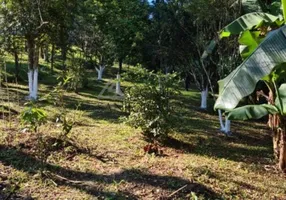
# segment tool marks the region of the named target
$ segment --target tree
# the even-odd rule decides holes
[[[29,82],[29,98],[33,99],[37,99],[38,81],[38,74],[39,52],[39,47],[41,40],[41,38],[45,33],[44,29],[48,23],[45,19],[48,5],[49,1],[39,1],[39,0],[31,2],[27,0],[12,0],[14,1],[6,0],[1,5],[1,9],[4,14],[3,20],[4,24],[8,25],[7,29],[9,30],[9,34],[22,36],[26,39],[28,50],[28,58],[29,70],[28,74]]]
[[[136,47],[137,41],[140,41],[142,38],[142,32],[145,28],[148,21],[148,5],[147,1],[143,1],[137,0],[133,1],[123,0],[121,1],[113,0],[108,2],[104,1],[100,1],[101,3],[98,8],[99,12],[97,23],[104,34],[108,35],[112,41],[114,45],[116,55],[119,65],[119,75],[122,71],[123,62],[126,57],[131,54],[133,48]]]

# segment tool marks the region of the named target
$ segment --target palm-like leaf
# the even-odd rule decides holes
[[[271,24],[276,23],[280,24],[279,17],[270,14],[259,12],[252,12],[254,13],[249,13],[242,16],[235,20],[231,23],[223,28],[219,33],[219,39],[221,39],[225,37],[229,37],[231,35],[238,35],[244,31],[253,29],[255,27],[259,27],[263,24]],[[217,42],[216,40],[212,40],[206,48],[203,57],[202,55],[202,59],[204,59],[210,54],[211,54],[215,47]]]
[[[236,69],[229,75],[224,79],[219,81],[219,87],[220,93],[218,98],[215,104],[215,109],[230,110],[236,107],[239,102],[243,97],[247,96],[253,92],[255,88],[257,82],[267,75],[278,65],[286,61],[286,26],[283,26],[265,39],[249,57]]]
[[[242,120],[255,119],[259,119],[264,116],[268,114],[274,114],[279,112],[277,108],[275,106],[266,104],[261,104],[263,105],[249,105],[240,107],[233,110],[229,112],[227,116],[229,120]]]
[[[249,13],[242,16],[238,18],[231,23],[224,27],[220,32],[220,38],[227,37],[231,35],[237,35],[244,31],[253,29],[255,27],[259,27],[263,24],[272,24],[277,22],[278,24],[279,17],[267,13],[259,12],[252,12],[254,13]]]

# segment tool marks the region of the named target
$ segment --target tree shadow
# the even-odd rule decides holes
[[[154,174],[150,174],[141,170],[135,169],[128,169],[112,174],[98,174],[85,172],[75,171],[51,164],[45,162],[45,168],[49,171],[50,177],[59,185],[63,185],[82,190],[89,194],[99,198],[100,199],[107,197],[115,199],[140,199],[145,196],[137,196],[135,190],[151,187],[159,188],[168,191],[163,194],[159,194],[160,199],[185,198],[189,193],[194,192],[198,195],[202,195],[206,198],[211,199],[220,199],[219,195],[209,188],[199,183],[192,182],[188,180],[172,176],[163,176]],[[28,154],[19,150],[14,147],[9,147],[0,145],[0,160],[3,165],[10,166],[14,168],[28,173],[32,175],[36,174],[40,169],[40,161]],[[105,191],[105,187],[111,184],[123,182],[131,184],[131,188],[124,187],[116,192],[109,192]],[[169,198],[167,195],[177,190],[184,186],[186,187]]]
[[[187,135],[181,133],[179,139],[169,136],[160,143],[164,146],[172,148],[177,150],[181,150],[187,153],[202,155],[211,157],[222,158],[238,162],[243,162],[248,164],[259,163],[266,164],[270,164],[273,157],[271,138],[268,134],[263,137],[259,138],[252,136],[239,133],[233,133],[234,136],[226,136],[218,131],[212,133],[208,133],[207,137],[203,134],[197,134],[191,133]]]

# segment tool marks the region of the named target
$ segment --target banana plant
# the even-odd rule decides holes
[[[277,134],[274,138],[273,142],[275,142],[273,148],[274,148],[274,152],[278,154],[277,158],[279,158],[279,164],[278,162],[279,169],[285,172],[286,168],[286,83],[283,83],[276,91],[276,98],[274,104],[248,105],[236,108],[228,112],[227,116],[229,120],[239,120],[258,119],[264,116],[268,115],[277,116],[279,123],[277,123],[275,129]],[[273,81],[275,88],[277,88],[275,81]]]

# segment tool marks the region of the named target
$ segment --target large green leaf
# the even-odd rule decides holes
[[[243,49],[244,50],[240,52],[243,59],[247,58],[258,46],[263,40],[266,37],[260,36],[261,31],[251,31],[247,30],[243,32],[238,40],[241,45],[245,45],[247,47]]]
[[[277,108],[275,106],[266,104],[262,104],[260,105],[249,105],[240,107],[232,110],[233,111],[228,112],[227,118],[230,120],[243,120],[254,119],[258,119],[268,114],[274,114],[279,112]]]
[[[286,83],[285,83],[281,85],[278,90],[278,94],[276,100],[275,99],[275,104],[279,110],[280,110],[281,114],[286,115]]]
[[[259,12],[252,12],[254,13],[249,13],[242,16],[238,18],[231,23],[225,27],[220,31],[220,38],[226,37],[232,35],[237,35],[243,32],[244,31],[253,29],[255,27],[259,27],[263,24],[272,24],[279,20],[279,17],[270,14]]]
[[[236,107],[239,102],[243,97],[247,96],[253,92],[255,88],[257,82],[269,74],[270,74],[273,69],[280,64],[286,62],[286,26],[284,26],[279,29],[266,38],[248,58],[230,74],[224,79],[219,81],[219,96],[215,104],[215,109],[230,110]]]
[[[224,37],[228,37],[231,35],[238,35],[243,32],[249,30],[253,29],[254,27],[258,27],[262,25],[263,24],[271,24],[275,23],[279,24],[279,17],[270,14],[258,12],[252,12],[254,13],[249,13],[242,16],[235,20],[231,23],[222,29],[219,33],[219,39],[226,38]],[[209,54],[211,54],[214,49],[216,45],[218,40],[214,39],[208,44],[208,45],[205,49],[205,50],[203,54],[202,59],[206,59],[207,58]]]

